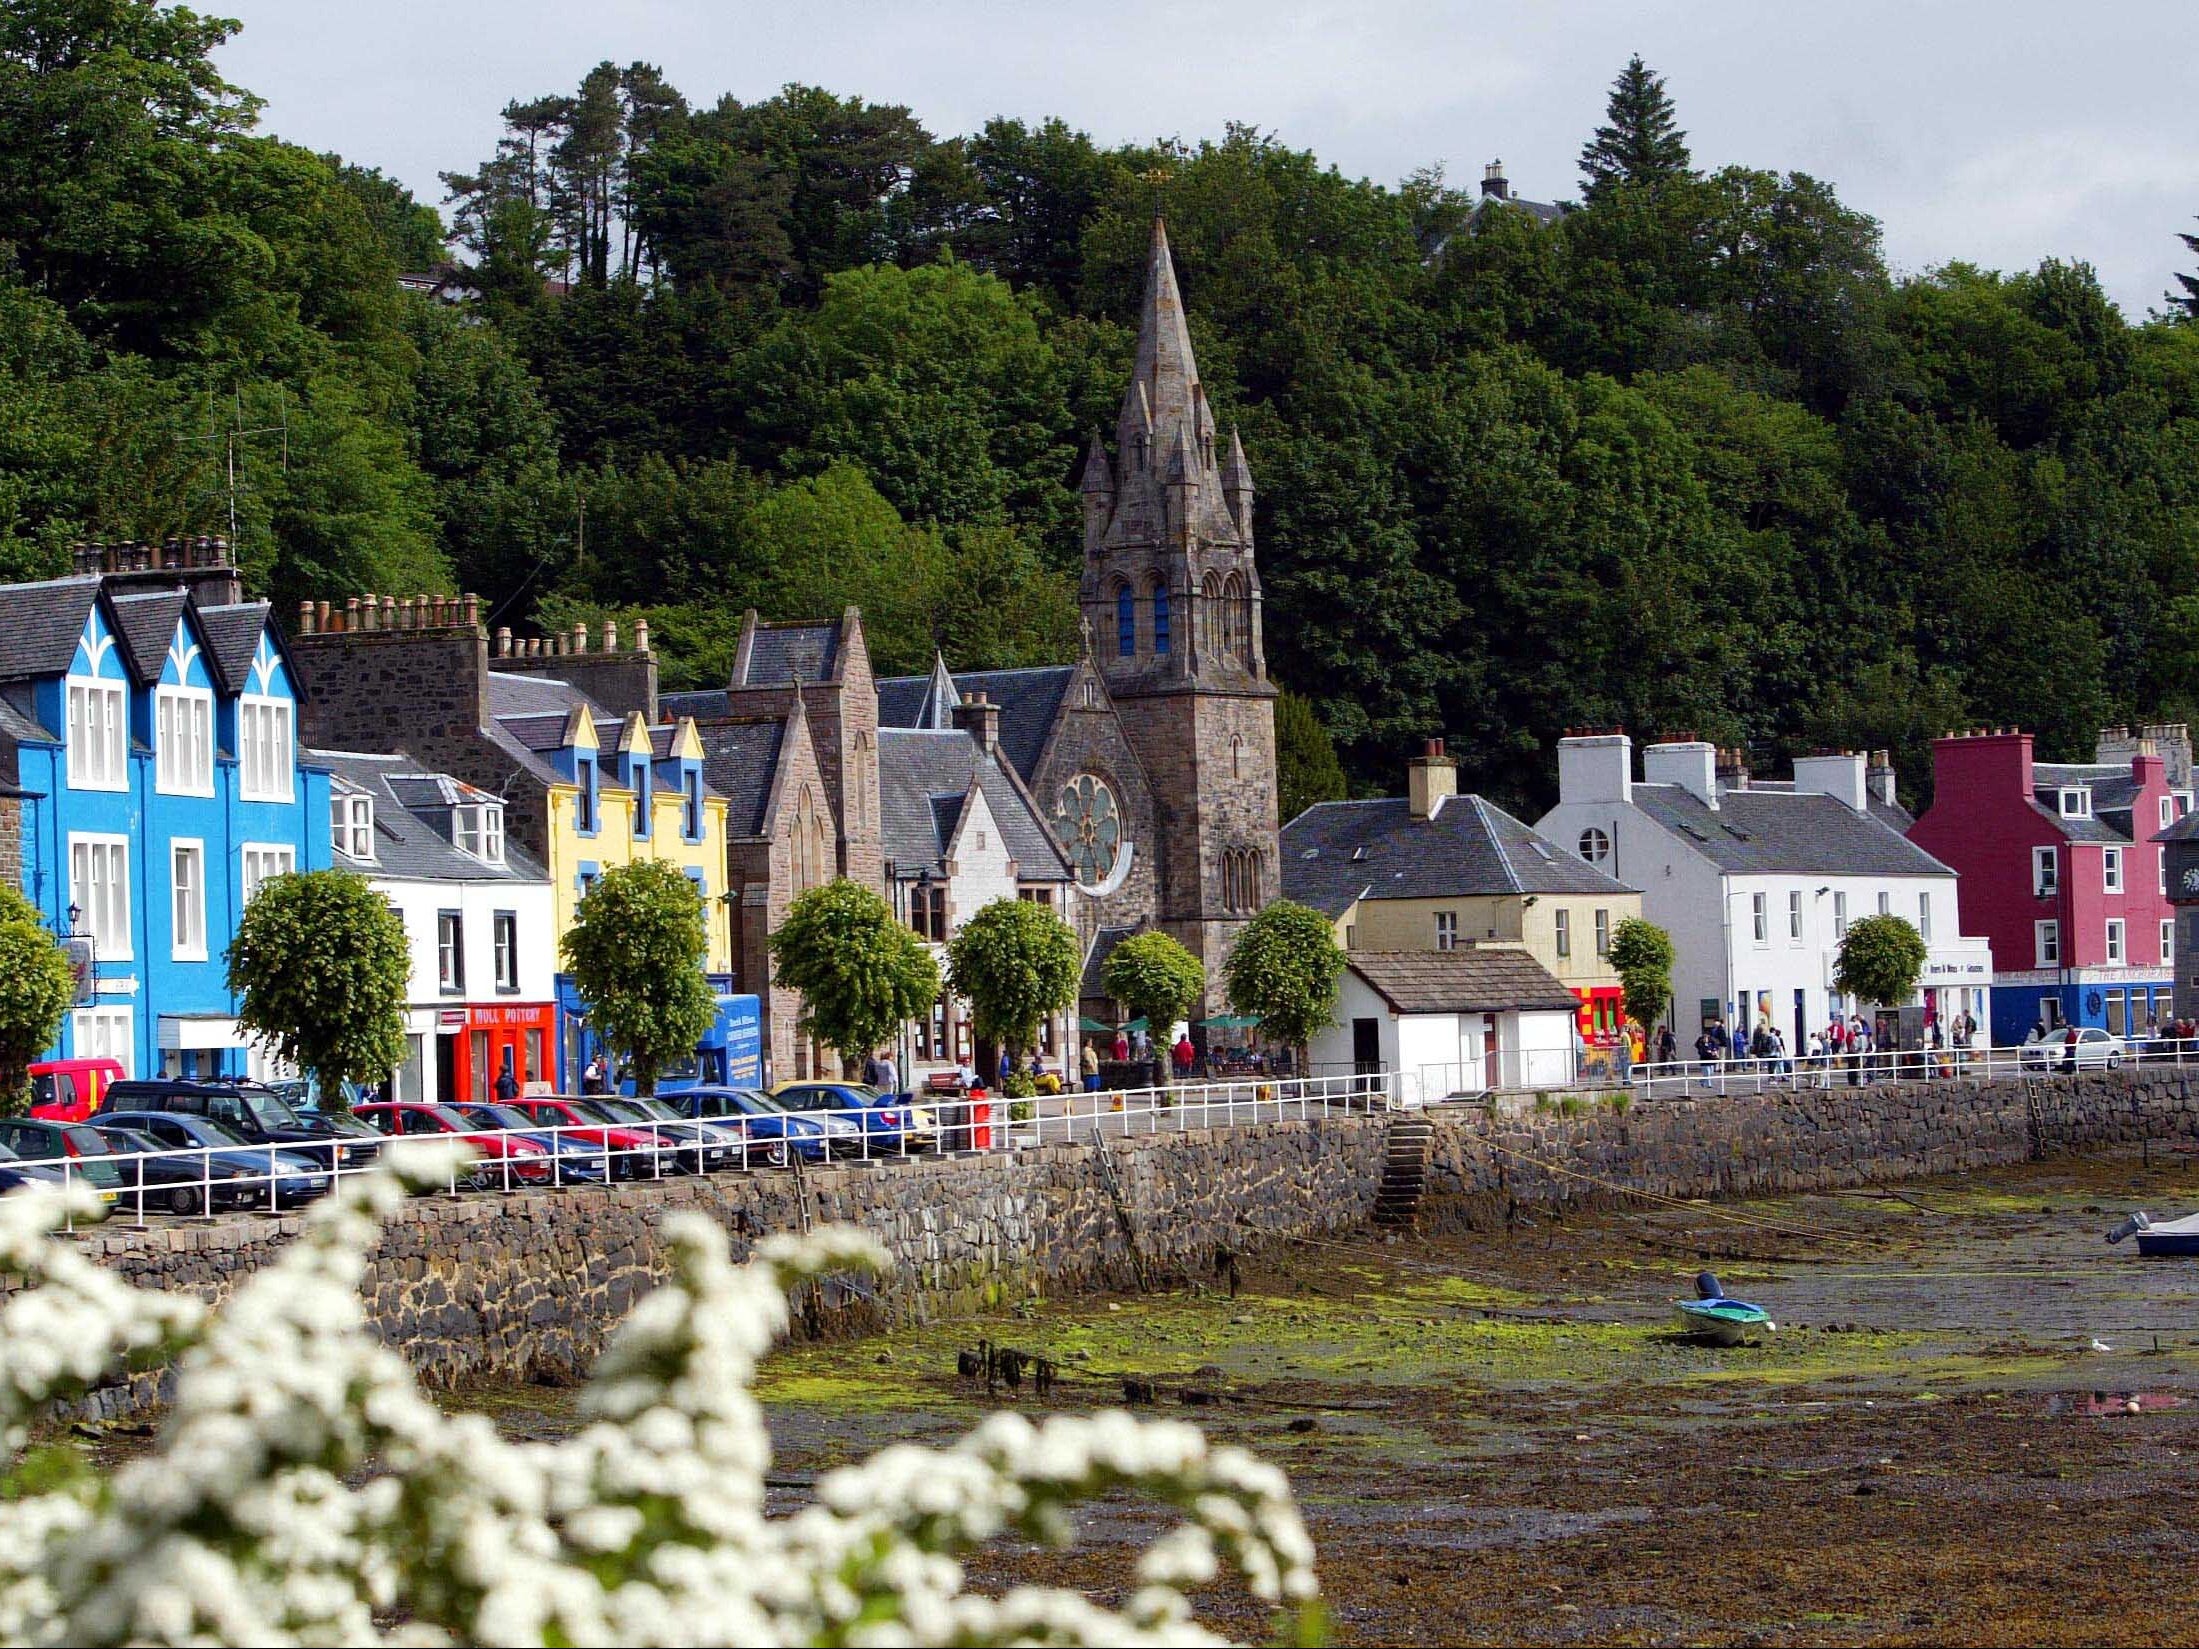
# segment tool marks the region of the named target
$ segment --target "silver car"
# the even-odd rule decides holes
[[[2021,1062],[2026,1070],[2055,1070],[2073,1066],[2083,1069],[2117,1069],[2129,1055],[2125,1041],[2099,1026],[2059,1027],[2048,1032],[2043,1040],[2035,1036],[2027,1037],[2022,1049]]]

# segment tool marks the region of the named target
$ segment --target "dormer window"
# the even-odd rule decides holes
[[[699,842],[703,835],[703,813],[702,778],[698,771],[689,768],[683,776],[683,833],[689,842]]]
[[[500,865],[504,863],[504,826],[502,806],[493,802],[458,807],[453,812],[454,840],[458,848],[489,864]]]
[[[2087,787],[2064,787],[2059,792],[2059,812],[2063,818],[2091,818],[2093,814],[2091,790]]]
[[[332,841],[336,852],[354,860],[371,861],[375,858],[373,835],[374,821],[372,798],[366,795],[340,794],[331,798]]]

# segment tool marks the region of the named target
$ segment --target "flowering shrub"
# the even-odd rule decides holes
[[[358,1287],[377,1226],[413,1183],[448,1183],[450,1153],[426,1147],[345,1185],[308,1220],[304,1237],[212,1311],[191,1298],[135,1289],[54,1239],[65,1194],[35,1189],[0,1198],[0,1266],[28,1282],[0,1311],[0,1448],[20,1453],[30,1419],[119,1367],[176,1362],[176,1394],[154,1450],[108,1475],[20,1470],[0,1508],[0,1642],[41,1644],[322,1643],[662,1644],[1185,1643],[1217,1641],[1195,1622],[1183,1593],[1234,1566],[1257,1596],[1310,1620],[1316,1594],[1311,1548],[1282,1473],[1179,1423],[1143,1423],[1117,1413],[1033,1422],[1001,1413],[946,1450],[901,1445],[819,1479],[816,1504],[786,1518],[763,1515],[768,1436],[750,1386],[758,1358],[788,1325],[787,1291],[819,1272],[884,1264],[873,1240],[845,1230],[767,1243],[747,1266],[731,1264],[723,1231],[698,1214],[665,1220],[671,1275],[620,1327],[584,1392],[584,1429],[559,1443],[506,1441],[483,1416],[441,1412],[368,1326]],[[958,1554],[1002,1534],[1066,1542],[1075,1502],[1120,1486],[1158,1496],[1183,1518],[1139,1558],[1136,1588],[1118,1612],[1057,1589],[1019,1588],[997,1598],[966,1592]]]

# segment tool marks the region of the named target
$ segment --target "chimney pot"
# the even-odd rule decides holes
[[[636,619],[635,630],[635,647],[638,652],[647,653],[650,649],[649,628],[647,618]]]

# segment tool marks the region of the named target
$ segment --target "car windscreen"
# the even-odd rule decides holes
[[[650,1119],[669,1121],[682,1121],[689,1120],[679,1111],[665,1101],[652,1098],[623,1101],[624,1105]]]
[[[291,1106],[271,1090],[254,1087],[240,1087],[237,1091],[263,1127],[272,1128],[277,1127],[296,1128],[304,1126],[302,1120]]]
[[[514,1107],[485,1103],[469,1103],[437,1108],[454,1112],[466,1126],[502,1129],[530,1129],[544,1125],[541,1121]]]
[[[111,1154],[108,1141],[97,1130],[86,1126],[79,1125],[66,1128],[64,1136],[77,1155],[86,1156]]]
[[[596,1098],[576,1107],[584,1112],[591,1112],[601,1118],[616,1122],[630,1123],[650,1120],[649,1116],[630,1101]]]
[[[745,1114],[760,1115],[785,1114],[789,1108],[769,1095],[753,1090],[739,1090],[732,1093],[731,1098],[734,1105]]]
[[[472,1122],[454,1105],[438,1103],[424,1107],[428,1112],[452,1127],[461,1131],[467,1131],[479,1125]]]

